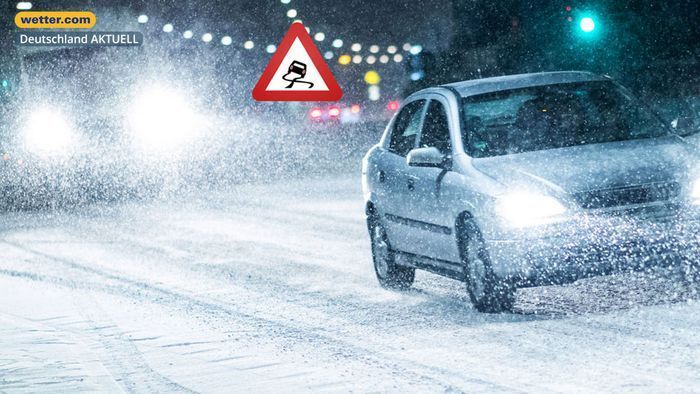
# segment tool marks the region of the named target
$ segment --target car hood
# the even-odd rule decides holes
[[[474,159],[473,164],[475,168],[509,187],[542,187],[558,193],[572,193],[660,182],[676,181],[687,177],[688,172],[697,161],[697,157],[683,140],[676,137],[663,137],[652,139],[645,139],[578,146],[485,158]]]

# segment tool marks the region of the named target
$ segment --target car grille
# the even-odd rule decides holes
[[[669,183],[657,183],[630,187],[606,189],[585,192],[574,194],[574,198],[580,206],[586,209],[595,209],[648,203],[671,200],[678,196],[681,191],[680,183],[674,182]]]

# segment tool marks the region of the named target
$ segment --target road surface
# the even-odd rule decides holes
[[[518,290],[515,313],[500,315],[481,314],[472,309],[461,283],[420,273],[414,289],[401,293],[383,290],[377,284],[372,270],[357,171],[290,180],[234,186],[214,192],[194,193],[173,199],[96,205],[51,211],[0,213],[0,392],[97,390],[150,392],[313,391],[477,391],[504,392],[621,391],[684,392],[700,390],[700,307],[697,284],[687,277],[662,270],[586,280],[567,286]]]

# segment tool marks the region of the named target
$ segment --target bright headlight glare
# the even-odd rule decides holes
[[[65,154],[73,149],[76,142],[76,135],[70,123],[63,114],[58,111],[48,108],[42,108],[31,113],[23,129],[24,148],[33,153],[40,155]]]
[[[145,90],[135,98],[128,115],[129,128],[135,141],[139,147],[150,153],[169,153],[182,148],[197,137],[199,118],[185,98],[178,90],[162,87],[154,87]]]
[[[694,201],[694,203],[700,205],[700,179],[697,179],[692,187],[691,196]]]
[[[566,209],[560,201],[552,197],[534,193],[520,192],[515,192],[502,197],[497,201],[496,206],[497,214],[507,221],[510,225],[520,227],[540,224],[565,213]]]

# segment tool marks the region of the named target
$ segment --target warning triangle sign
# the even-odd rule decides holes
[[[312,40],[303,25],[297,22],[292,24],[279,45],[253,90],[253,98],[258,101],[338,101],[342,96],[342,91]]]

